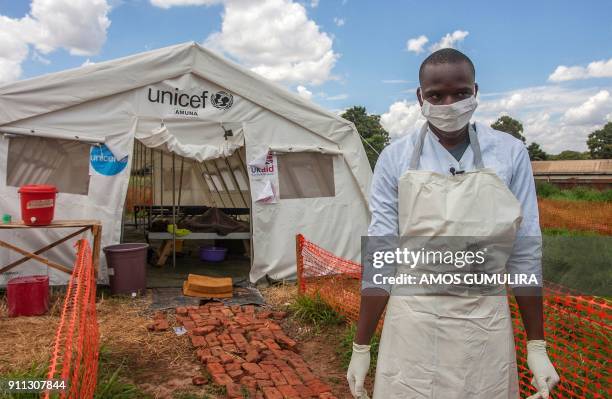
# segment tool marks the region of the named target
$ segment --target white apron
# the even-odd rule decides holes
[[[519,397],[518,380],[512,324],[506,295],[488,296],[391,296],[387,306],[379,350],[373,399],[515,399]],[[521,218],[520,204],[504,183],[492,170],[484,168],[477,136],[473,126],[469,127],[470,144],[474,154],[475,170],[452,176],[417,170],[427,130],[427,122],[421,131],[413,152],[409,170],[400,177],[398,191],[399,236],[438,236],[487,237],[488,244],[499,236],[501,241],[510,241],[510,249],[495,254],[503,269],[497,271],[505,274],[505,265]]]

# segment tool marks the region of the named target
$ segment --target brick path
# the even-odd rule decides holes
[[[176,309],[176,318],[187,330],[198,359],[205,365],[215,384],[225,386],[228,398],[296,399],[305,398],[334,399],[330,387],[316,376],[298,353],[297,343],[286,335],[277,321],[285,318],[285,313],[260,310],[258,313],[253,305],[227,307],[221,303],[211,302],[201,306],[181,307]],[[202,379],[194,378],[195,385],[203,383]]]

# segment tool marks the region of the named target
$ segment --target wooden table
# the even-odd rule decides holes
[[[24,255],[21,259],[0,267],[0,273],[4,273],[17,266],[31,259],[38,261],[48,266],[68,274],[72,274],[72,267],[66,267],[43,257],[40,254],[86,231],[90,230],[93,236],[92,261],[96,277],[98,275],[102,225],[100,221],[96,220],[54,220],[50,225],[26,225],[21,222],[15,222],[8,224],[0,224],[0,230],[29,229],[46,229],[50,228],[54,229],[63,228],[76,228],[79,229],[33,252],[24,249],[0,240],[0,246]]]

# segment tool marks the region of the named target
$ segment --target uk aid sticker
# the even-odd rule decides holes
[[[113,176],[123,171],[126,167],[128,162],[128,156],[118,161],[106,145],[99,145],[97,146],[92,146],[90,153],[90,165],[93,170],[102,175],[109,176]]]

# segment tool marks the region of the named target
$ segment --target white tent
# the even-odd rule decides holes
[[[256,282],[267,275],[274,279],[290,279],[296,277],[294,235],[301,233],[340,256],[358,261],[361,235],[366,233],[369,216],[367,201],[371,171],[361,140],[353,124],[233,63],[193,43],[187,43],[0,86],[0,169],[0,211],[19,219],[18,185],[49,182],[60,188],[56,208],[56,219],[100,219],[103,224],[102,247],[119,242],[124,204],[129,183],[134,143],[158,149],[157,154],[173,153],[187,160],[185,190],[182,201],[184,205],[215,205],[198,166],[204,161],[221,159],[231,168],[229,160],[236,157],[246,163],[248,187],[234,187],[235,191],[248,190],[252,237],[251,281]],[[50,229],[32,229],[2,234],[4,238],[34,251],[59,237],[57,231]],[[64,284],[67,276],[34,261],[29,261],[0,276],[0,285],[17,274],[49,273],[52,284]],[[69,265],[74,255],[73,240],[50,250],[50,259]],[[0,249],[0,266],[18,259],[21,255]],[[107,269],[102,255],[99,280],[107,283]],[[167,193],[163,203],[168,204],[171,196]],[[214,178],[224,180],[222,173]]]

